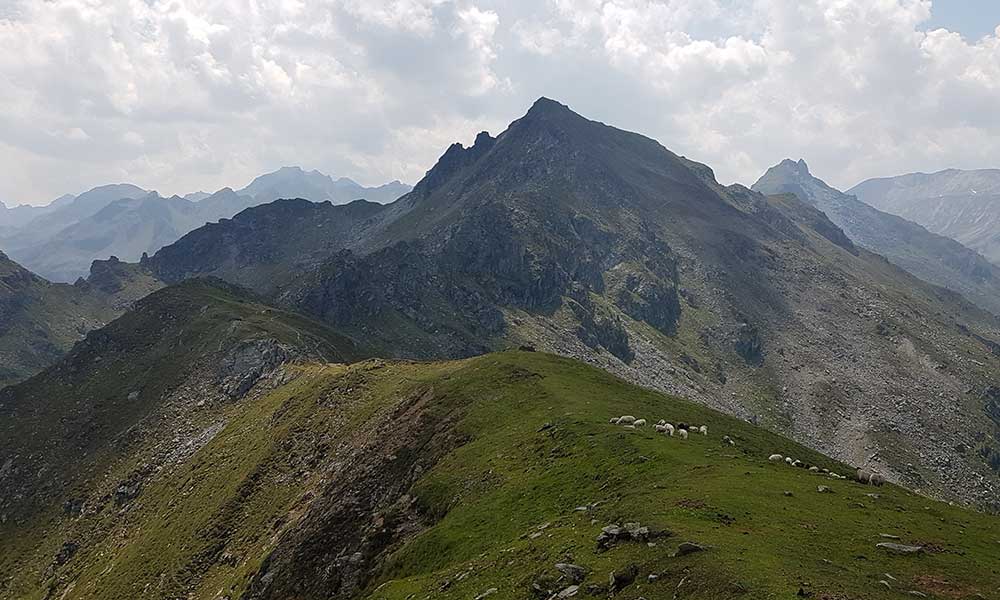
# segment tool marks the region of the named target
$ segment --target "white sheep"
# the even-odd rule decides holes
[[[790,465],[794,462],[794,461],[795,460],[790,457],[786,457],[785,460],[786,463]]]
[[[673,425],[667,422],[664,426],[664,434],[672,437],[674,435],[675,429]]]
[[[775,462],[781,462],[785,459],[784,458],[781,454],[773,454],[768,457],[769,462],[770,461]]]
[[[654,429],[658,432],[663,434],[666,430],[666,426],[663,424],[659,424],[654,425]]]
[[[665,425],[666,423],[666,421],[664,419],[660,419],[657,424],[660,425]]]
[[[680,439],[685,440],[688,438],[688,431],[685,429],[680,429],[678,430],[677,431],[680,438]]]
[[[707,425],[703,425],[698,428],[699,432],[703,435],[707,436],[708,434],[708,429]]]
[[[620,417],[618,423],[622,425],[633,425],[637,419],[633,416],[629,415],[625,415]]]
[[[637,419],[633,424],[637,427],[645,426],[647,423],[646,419]]]
[[[611,424],[618,424],[620,420],[620,418],[618,417],[613,417],[615,418],[611,418],[609,422]]]

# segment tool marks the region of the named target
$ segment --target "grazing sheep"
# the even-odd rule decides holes
[[[620,420],[620,418],[618,417],[613,417],[615,418],[611,418],[609,422],[611,424],[618,424]]]
[[[665,435],[672,436],[674,435],[675,429],[673,425],[667,422],[664,426],[664,431]]]
[[[723,437],[722,442],[724,444],[730,446],[735,446],[736,444],[734,440],[727,435]]]
[[[643,426],[645,426],[647,423],[646,419],[639,419],[634,422],[634,426],[638,427]]]
[[[707,425],[703,425],[698,428],[699,432],[703,435],[707,436],[708,434],[708,429]]]
[[[618,423],[622,425],[633,425],[637,419],[633,416],[629,415],[625,415],[620,417]]]
[[[662,419],[660,420],[659,420],[657,424],[660,425],[665,425],[666,423],[666,421]]]
[[[795,460],[790,457],[786,457],[785,460],[786,463],[790,465],[794,462],[794,461]]]
[[[773,454],[768,457],[769,462],[770,461],[775,462],[780,462],[784,460],[784,457],[780,454]]]
[[[885,478],[881,475],[868,470],[859,468],[856,474],[856,479],[859,483],[876,486],[882,486],[885,482]]]
[[[792,466],[795,467],[804,467],[804,463],[803,463],[797,459],[793,461]]]
[[[677,432],[680,439],[685,440],[688,438],[688,431],[685,429],[678,429]]]
[[[814,466],[810,466],[808,470],[815,473],[818,473],[820,469],[818,467]]]
[[[685,430],[689,429],[689,425],[683,422],[682,422],[677,425],[678,430],[679,429],[685,429]]]
[[[665,426],[661,424],[656,424],[655,423],[654,428],[657,432],[662,433],[666,430]]]

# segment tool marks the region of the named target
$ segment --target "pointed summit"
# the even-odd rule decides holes
[[[766,173],[752,186],[752,190],[769,195],[792,193],[799,197],[803,201],[816,206],[818,198],[839,192],[829,187],[826,183],[812,175],[806,162],[802,159],[795,161],[791,159],[784,159],[778,164],[768,169]]]
[[[538,117],[571,114],[575,116],[579,116],[571,110],[568,106],[543,96],[534,102],[525,116],[534,116]]]

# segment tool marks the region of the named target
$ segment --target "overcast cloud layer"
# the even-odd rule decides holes
[[[102,183],[128,181],[169,194],[244,185],[253,175],[290,163],[373,184],[393,179],[415,182],[452,141],[470,142],[479,130],[500,131],[541,95],[560,100],[586,116],[652,136],[672,150],[713,166],[721,181],[751,183],[768,167],[785,156],[806,158],[815,173],[843,189],[866,177],[949,167],[1000,167],[1000,28],[978,41],[942,29],[927,31],[933,5],[927,0],[352,0],[2,0],[0,10],[0,201],[39,203]]]

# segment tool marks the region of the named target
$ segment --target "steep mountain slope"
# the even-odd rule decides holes
[[[774,434],[692,403],[644,390],[574,361],[538,353],[513,352],[442,363],[281,364],[268,358],[250,387],[235,395],[220,391],[211,349],[274,336],[290,346],[317,326],[307,322],[283,323],[276,310],[268,318],[215,290],[185,291],[183,287],[163,291],[77,349],[64,363],[2,396],[3,424],[36,432],[33,437],[0,437],[2,520],[0,542],[0,596],[21,598],[299,598],[545,598],[577,584],[577,597],[751,599],[802,597],[860,599],[896,598],[913,592],[939,598],[991,597],[1000,585],[997,519],[926,499],[890,485],[878,489],[766,460],[775,451],[837,472],[848,468]],[[667,437],[647,427],[629,431],[606,421],[620,412],[708,425],[708,436]],[[75,408],[55,432],[34,426],[47,410],[63,410]],[[923,546],[919,555],[895,554],[876,545],[887,542]],[[602,528],[615,522],[636,533],[598,538]],[[168,357],[164,377],[142,371]],[[82,400],[45,402],[69,392]],[[200,313],[199,322],[186,324],[182,317]]]
[[[410,191],[411,187],[398,181],[394,181],[377,187],[365,187],[346,177],[335,179],[316,170],[306,172],[299,167],[283,167],[275,171],[258,177],[237,193],[255,198],[258,204],[269,202],[281,198],[302,198],[317,202],[329,201],[334,204],[342,204],[361,199],[377,203],[385,204],[393,201]]]
[[[5,541],[0,552],[3,562],[19,560],[11,550],[23,543],[63,543],[55,537],[35,538],[23,535],[26,523],[43,528],[53,516],[71,527],[93,525],[90,534],[99,535],[99,528],[115,524],[120,509],[141,492],[154,471],[186,460],[226,424],[227,413],[239,412],[236,403],[257,381],[285,362],[299,358],[342,361],[356,359],[361,352],[352,342],[307,319],[255,303],[241,291],[221,282],[194,281],[154,293],[138,302],[134,309],[97,332],[92,332],[60,362],[30,380],[0,392],[0,451],[4,492],[0,492],[0,521]],[[37,571],[12,588],[6,574],[0,587],[1,597],[27,597],[21,585],[35,589]],[[120,471],[123,479],[112,482],[103,477]],[[59,518],[66,505],[71,519]],[[83,523],[70,523],[86,513]]]
[[[39,371],[56,360],[89,331],[101,327],[122,312],[130,303],[160,286],[156,280],[134,265],[115,262],[96,263],[90,281],[81,281],[78,285],[53,284],[33,274],[0,252],[0,387],[23,379]]]
[[[947,237],[931,233],[921,226],[896,216],[878,210],[854,197],[838,191],[812,175],[804,161],[785,160],[770,169],[754,185],[752,189],[764,194],[790,193],[821,210],[855,243],[885,257],[891,262],[925,281],[956,291],[986,310],[1000,315],[1000,269],[976,252]]]
[[[979,252],[996,264],[1000,264],[1000,169],[966,171],[950,169],[932,174],[916,173],[892,177],[867,180],[847,191],[863,201],[879,209],[921,224],[931,231],[954,239]]]
[[[470,149],[454,144],[410,194],[383,208],[363,203],[313,207],[301,202],[280,202],[246,211],[230,221],[199,229],[144,261],[143,266],[168,282],[207,273],[252,287],[278,304],[313,315],[393,356],[428,358],[466,356],[521,343],[580,358],[638,383],[688,397],[776,429],[847,462],[878,466],[894,480],[938,496],[995,506],[1000,495],[1000,399],[994,383],[1000,374],[1000,322],[954,293],[925,283],[855,244],[821,212],[790,196],[767,198],[740,186],[722,187],[707,167],[674,155],[653,140],[585,119],[557,103],[543,98],[496,139],[483,132]]]

